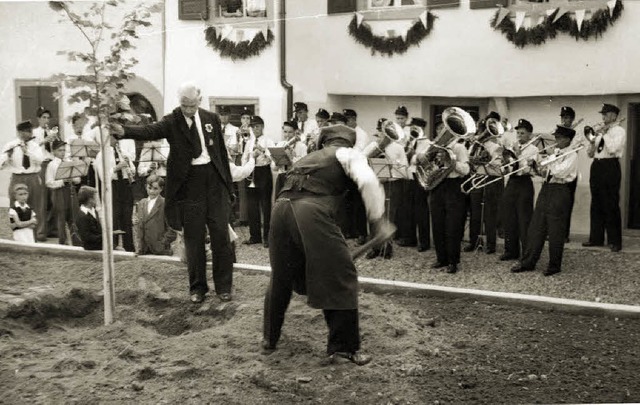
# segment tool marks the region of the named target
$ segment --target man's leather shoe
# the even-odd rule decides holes
[[[397,241],[398,246],[407,247],[413,247],[417,246],[417,242],[404,239],[401,239]]]
[[[458,269],[457,264],[449,264],[446,270],[446,273],[450,274],[454,274],[457,273]]]
[[[496,251],[496,249],[494,248],[487,248],[485,252],[487,254],[494,254]]]
[[[449,264],[443,262],[435,261],[431,266],[431,268],[436,269],[445,267]]]
[[[610,246],[611,252],[619,252],[621,250],[621,246],[617,245],[612,245]]]
[[[373,259],[379,256],[380,254],[380,250],[376,249],[373,249],[368,252],[367,253],[365,257],[367,259]]]
[[[417,249],[418,252],[422,252],[426,251],[430,249],[430,246],[426,245],[419,245]]]
[[[582,243],[582,246],[585,247],[591,247],[602,246],[604,245],[600,243],[596,243],[589,241]]]
[[[362,354],[358,352],[351,353],[343,352],[335,352],[329,356],[331,362],[335,362],[338,359],[346,359],[359,366],[367,365],[372,359],[372,357],[368,355]]]
[[[506,261],[517,260],[518,258],[518,257],[510,255],[506,253],[505,253],[499,257],[499,260],[502,261]]]
[[[550,267],[546,269],[543,274],[545,276],[551,276],[555,274],[559,273],[562,271],[558,268],[552,267]]]
[[[513,266],[510,270],[513,273],[518,273],[525,272],[534,271],[534,268],[525,266],[521,263],[517,263],[517,264]]]
[[[266,240],[264,243],[263,241],[263,247],[265,248],[269,248],[269,244]]]
[[[232,300],[232,297],[230,293],[223,293],[218,295],[219,299],[223,302],[228,302]]]
[[[259,240],[248,239],[248,240],[243,241],[243,244],[247,245],[258,244],[262,242]]]
[[[261,344],[260,345],[261,353],[267,355],[273,353],[276,349],[276,345],[272,344],[265,340],[262,340]]]
[[[360,246],[364,245],[367,241],[367,237],[365,236],[359,236],[356,242],[357,245]]]
[[[463,252],[473,252],[475,250],[475,246],[471,244],[467,244],[463,249]]]
[[[190,300],[191,302],[196,304],[201,303],[205,300],[205,295],[201,293],[197,292],[192,294],[191,293]]]

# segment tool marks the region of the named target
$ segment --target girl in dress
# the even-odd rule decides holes
[[[19,183],[14,185],[13,190],[13,205],[9,210],[9,215],[10,225],[13,231],[13,238],[15,241],[27,243],[35,243],[34,230],[36,226],[37,222],[35,213],[27,203],[29,192],[28,188],[25,184]]]

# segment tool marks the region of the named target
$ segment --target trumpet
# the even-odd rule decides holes
[[[605,124],[604,122],[597,123],[592,126],[584,126],[584,134],[589,142],[594,143],[597,135],[606,133],[612,126],[618,125],[625,121],[627,117],[617,120],[609,124]]]
[[[287,141],[284,147],[287,148],[291,148],[296,145],[295,144],[301,140],[299,133],[296,130],[296,133],[292,138]]]
[[[131,183],[135,182],[135,168],[133,164],[129,158],[122,153],[120,146],[117,141],[114,147],[114,150],[120,162],[126,162],[127,166],[122,169],[123,176]]]

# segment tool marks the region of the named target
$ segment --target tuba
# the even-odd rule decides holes
[[[388,141],[396,141],[399,139],[399,135],[396,130],[394,123],[388,120],[383,122],[381,134],[382,132],[385,136],[385,138],[381,138],[376,141],[377,147],[368,152],[366,158],[374,158],[378,157],[383,154],[386,146],[380,147],[381,144],[388,144]],[[385,140],[386,137],[389,140]]]
[[[454,140],[459,139],[467,140],[475,133],[476,129],[475,123],[470,114],[458,107],[449,107],[443,112],[442,116],[444,127],[437,135],[433,143],[425,153],[417,154],[416,177],[421,187],[428,191],[433,189],[449,175],[453,171],[455,167],[449,155],[450,150],[448,147]]]

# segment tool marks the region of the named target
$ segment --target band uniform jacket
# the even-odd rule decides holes
[[[86,213],[81,209],[78,214],[76,224],[85,250],[102,250],[102,229],[99,220],[88,213]]]
[[[137,216],[138,214],[137,234],[139,254],[170,255],[171,251],[170,245],[176,238],[176,234],[168,225],[163,214],[165,207],[165,200],[162,196],[158,196],[150,212],[148,212],[148,208],[149,198],[144,198],[138,204]]]
[[[167,173],[165,193],[165,216],[168,223],[173,229],[182,229],[183,222],[181,206],[185,198],[185,186],[191,167],[194,146],[189,135],[189,129],[181,110],[178,106],[169,114],[163,117],[159,122],[144,126],[124,126],[125,137],[137,140],[157,140],[166,138],[170,146],[170,150],[167,162]],[[227,151],[222,133],[220,120],[217,114],[200,108],[198,112],[201,122],[201,126],[206,147],[213,165],[225,186],[230,201],[233,191]]]

